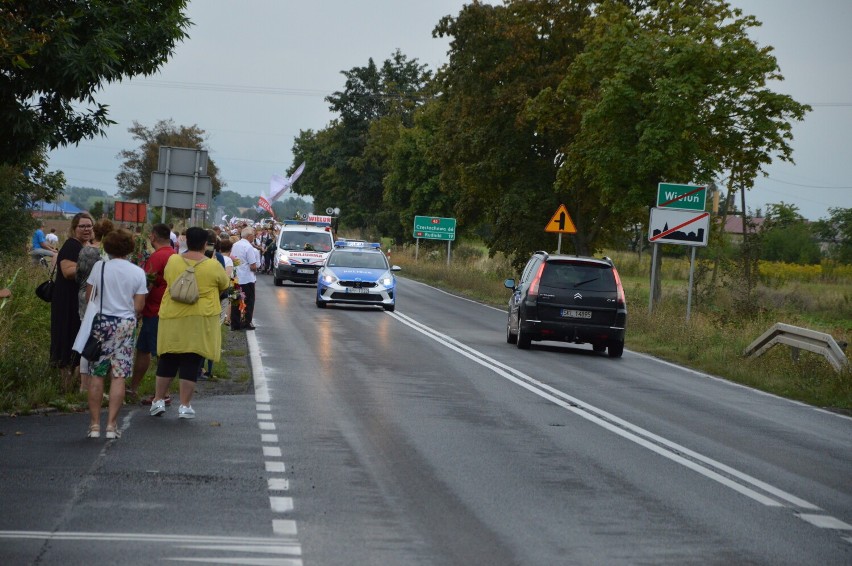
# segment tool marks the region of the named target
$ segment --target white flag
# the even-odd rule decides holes
[[[268,199],[270,203],[274,202],[284,194],[292,189],[292,186],[302,173],[305,167],[305,162],[303,162],[294,172],[291,176],[285,177],[278,175],[273,175],[270,181],[270,198]]]

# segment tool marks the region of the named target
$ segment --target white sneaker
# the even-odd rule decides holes
[[[179,410],[179,418],[184,419],[191,419],[195,418],[195,413],[194,409],[190,406],[180,405]]]
[[[158,416],[164,413],[166,409],[165,406],[165,401],[162,399],[157,401],[153,401],[149,412],[151,416]]]

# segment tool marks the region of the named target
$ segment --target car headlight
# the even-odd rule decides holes
[[[389,288],[393,286],[394,281],[392,276],[391,276],[390,272],[387,272],[379,278],[378,283],[385,287],[385,288]]]
[[[321,281],[326,285],[330,285],[338,281],[338,279],[333,273],[329,272],[323,272],[321,276]]]

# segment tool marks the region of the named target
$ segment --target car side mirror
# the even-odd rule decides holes
[[[402,269],[401,267],[397,265],[393,265],[391,268],[391,271],[399,271]]]
[[[505,287],[514,291],[515,289],[515,280],[511,278],[504,280],[504,285]]]

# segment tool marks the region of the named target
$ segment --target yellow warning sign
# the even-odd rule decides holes
[[[573,234],[577,232],[577,230],[564,204],[561,204],[545,228],[545,232],[556,233],[568,233]]]

